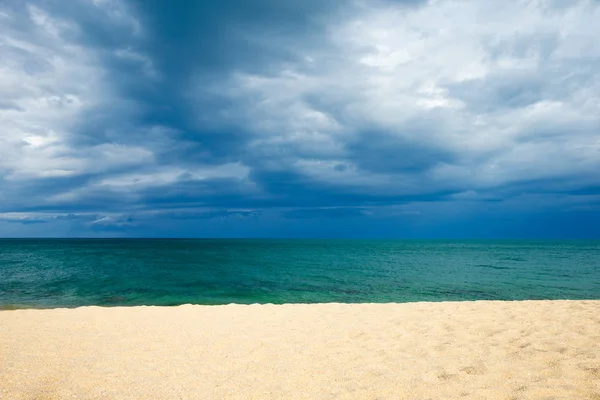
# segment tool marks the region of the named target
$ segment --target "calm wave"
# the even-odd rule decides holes
[[[536,299],[600,299],[600,241],[400,241],[296,240],[171,240],[106,239],[92,240],[16,240],[0,240],[0,308],[69,307],[88,305],[171,305],[186,304],[356,302],[396,302],[494,299],[509,300]]]

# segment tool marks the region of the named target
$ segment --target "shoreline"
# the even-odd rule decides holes
[[[600,298],[578,299],[568,299],[542,299],[490,300],[486,299],[466,300],[441,300],[437,301],[431,300],[423,301],[391,302],[329,302],[267,303],[235,303],[213,304],[188,303],[169,305],[155,305],[151,304],[129,305],[91,305],[46,307],[24,306],[10,304],[6,305],[0,305],[0,312],[7,311],[25,311],[29,310],[36,311],[67,310],[76,310],[88,308],[114,309],[121,308],[127,309],[136,308],[163,308],[168,309],[180,307],[220,307],[243,306],[249,307],[264,306],[307,306],[312,305],[316,306],[325,305],[382,305],[429,304],[449,304],[454,303],[458,304],[467,303],[513,303],[536,302],[600,302]]]
[[[464,398],[473,399],[536,399],[541,398],[600,399],[600,300],[475,300],[471,301],[393,303],[316,303],[153,306],[88,306],[69,308],[1,310],[0,315],[0,399],[63,398],[205,398],[376,399]]]

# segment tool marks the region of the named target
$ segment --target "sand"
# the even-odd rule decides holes
[[[385,304],[251,305],[109,308],[91,307],[68,309],[0,311],[0,399],[384,399],[600,399],[600,301],[557,301],[489,302],[469,302]]]

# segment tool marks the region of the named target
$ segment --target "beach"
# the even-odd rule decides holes
[[[147,307],[84,307],[72,309],[22,310],[0,310],[0,399],[393,399],[600,399],[600,300],[578,300],[574,301],[481,301],[390,304],[314,304]]]

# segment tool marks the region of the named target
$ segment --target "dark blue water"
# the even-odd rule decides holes
[[[0,308],[69,307],[88,305],[171,305],[186,304],[356,302],[401,302],[493,299],[508,300],[535,299],[600,299],[600,241],[401,241],[303,240],[131,240],[124,239],[76,240],[16,240],[0,240]]]

